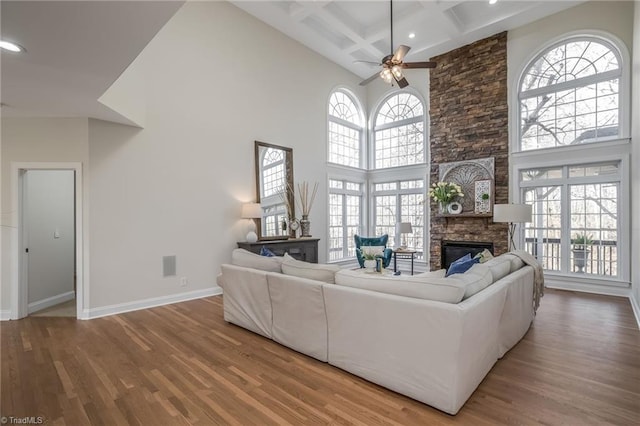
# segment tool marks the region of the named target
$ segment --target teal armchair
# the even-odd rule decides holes
[[[382,257],[383,261],[383,267],[386,268],[388,267],[391,261],[393,250],[386,247],[388,240],[388,234],[385,234],[379,237],[362,237],[356,234],[354,238],[356,249],[356,254],[360,267],[363,268],[364,266],[364,258],[362,254],[361,247],[366,246],[381,246],[385,247],[383,253]]]

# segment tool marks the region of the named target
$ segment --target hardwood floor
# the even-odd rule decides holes
[[[627,299],[547,290],[533,325],[524,339],[498,362],[456,417],[446,414],[303,355],[222,320],[222,297],[214,297],[88,321],[65,318],[33,318],[1,323],[1,362],[0,415],[9,417],[43,416],[49,425],[175,425],[198,424],[261,425],[274,424],[437,425],[456,424],[485,425],[640,425],[640,334]]]

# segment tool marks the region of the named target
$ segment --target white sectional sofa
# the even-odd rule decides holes
[[[451,414],[456,414],[496,362],[525,335],[534,317],[533,302],[534,270],[512,254],[506,254],[474,267],[465,273],[444,278],[441,271],[409,276],[382,276],[359,271],[341,270],[335,266],[306,264],[292,259],[254,258],[236,249],[232,257],[232,264],[223,265],[218,284],[223,288],[224,317],[227,321],[262,335],[290,348]]]

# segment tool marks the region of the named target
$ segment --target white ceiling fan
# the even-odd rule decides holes
[[[359,85],[363,86],[369,83],[379,76],[387,83],[397,83],[401,89],[409,85],[403,73],[403,69],[432,68],[436,68],[436,63],[431,61],[419,62],[402,62],[405,56],[411,48],[405,45],[400,45],[393,53],[393,2],[390,0],[390,42],[392,53],[382,58],[381,63],[372,63],[383,67],[382,71],[362,81]]]

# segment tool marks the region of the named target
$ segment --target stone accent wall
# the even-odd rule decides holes
[[[495,157],[495,191],[494,204],[508,203],[508,116],[507,93],[507,33],[503,32],[431,59],[439,64],[430,73],[430,118],[431,182],[438,182],[438,164],[443,163],[489,157]],[[431,222],[430,265],[432,270],[440,268],[440,245],[442,240],[483,241],[493,241],[495,254],[505,253],[508,247],[507,224],[494,224],[491,218],[458,217],[452,218],[439,217],[436,203],[431,200]]]

